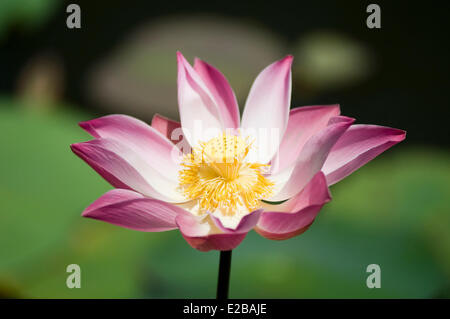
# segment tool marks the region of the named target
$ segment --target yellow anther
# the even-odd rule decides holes
[[[269,196],[273,189],[273,183],[263,176],[261,168],[268,165],[256,163],[249,163],[244,161],[252,144],[240,136],[227,135],[225,133],[199,145],[192,150],[191,154],[185,155],[183,162],[184,169],[180,171],[180,185],[186,197],[193,200],[198,200],[201,208],[213,212],[219,208],[224,215],[234,215],[238,208],[244,206],[251,211],[260,206],[260,200]]]

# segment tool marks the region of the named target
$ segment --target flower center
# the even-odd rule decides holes
[[[200,208],[213,212],[219,208],[223,215],[234,215],[236,211],[246,207],[250,212],[260,207],[260,200],[269,196],[272,192],[274,184],[262,175],[262,169],[268,165],[257,163],[247,163],[245,159],[251,146],[247,139],[233,135],[226,135],[225,133],[193,148],[191,154],[184,155],[182,166],[185,168],[180,171],[180,185],[185,196],[193,200],[198,200]]]

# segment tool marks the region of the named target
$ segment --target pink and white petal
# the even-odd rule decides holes
[[[294,197],[279,205],[274,205],[264,204],[263,208],[265,211],[261,216],[255,230],[263,236],[270,239],[281,240],[291,238],[304,232],[313,222],[323,205],[331,200],[331,196],[328,189],[325,176],[322,172],[318,172],[314,177],[302,191]]]
[[[144,122],[130,116],[122,115],[110,115],[84,122],[78,124],[89,133],[96,138],[106,138],[111,140],[115,140],[126,146],[143,159],[145,159],[153,168],[158,170],[165,176],[175,182],[178,180],[179,163],[181,159],[179,150],[163,135],[154,128]]]
[[[100,138],[95,140],[71,145],[72,151],[82,159],[102,176],[106,180],[116,187],[126,188],[134,190],[150,197],[172,202],[182,202],[186,200],[177,190],[178,183],[171,180],[160,174],[158,170],[154,169],[145,159],[143,159],[130,148],[119,141],[107,138]]]
[[[290,110],[287,128],[282,140],[278,151],[275,155],[271,162],[271,172],[274,173],[281,171],[293,165],[298,157],[303,147],[310,137],[321,130],[326,127],[331,118],[340,114],[340,110],[339,105],[334,105],[308,106],[302,107],[298,107]]]
[[[200,217],[189,214],[179,214],[176,218],[176,223],[182,235],[188,243],[192,247],[201,251],[218,250],[231,250],[238,246],[246,236],[247,232],[232,232],[222,233],[213,222],[209,215]]]
[[[82,216],[107,222],[111,224],[135,230],[149,232],[157,232],[171,230],[177,228],[175,221],[176,216],[184,211],[184,210],[174,205],[158,200],[145,197],[137,192],[121,189],[116,189],[108,192],[103,195],[83,211]]]
[[[224,226],[223,222],[222,222],[220,217],[215,216],[211,214],[211,217],[215,224],[222,232],[227,233],[246,233],[248,232],[256,226],[263,210],[264,209],[258,209],[258,210],[251,212],[248,214],[242,217],[237,225],[235,229],[228,227]]]
[[[293,57],[288,56],[265,68],[257,77],[252,86],[244,108],[241,126],[244,135],[249,135],[255,138],[254,145],[249,152],[248,157],[250,161],[256,161],[262,163],[268,163],[277,151],[287,126],[288,122],[291,94],[291,68]]]
[[[335,184],[389,148],[405,139],[406,135],[405,131],[393,128],[371,125],[353,125],[342,136],[333,147],[323,166],[322,171],[326,174],[328,185]]]
[[[178,98],[179,110],[183,132],[192,147],[195,147],[201,141],[205,141],[221,133],[225,129],[223,121],[217,105],[211,93],[206,86],[201,78],[186,60],[180,52],[177,52],[178,70]]]
[[[273,201],[279,201],[288,199],[299,193],[308,183],[315,174],[320,171],[331,149],[350,126],[354,122],[353,118],[341,116],[337,116],[330,119],[328,126],[310,138],[304,146],[293,168],[286,169],[276,174],[270,175],[269,179],[275,182],[275,191],[273,196],[266,200]]]
[[[190,237],[205,237],[213,233],[220,233],[220,231],[216,228],[214,224],[211,223],[208,216],[197,216],[192,214],[188,212],[187,214],[181,214],[177,217],[175,221],[178,227],[183,234]]]
[[[212,94],[218,106],[225,128],[229,128],[236,129],[240,127],[240,117],[238,105],[235,94],[224,75],[218,70],[202,60],[196,58],[194,62],[194,68]]]

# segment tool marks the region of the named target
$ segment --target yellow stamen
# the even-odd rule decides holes
[[[269,165],[257,163],[247,163],[245,159],[251,146],[247,139],[237,136],[223,134],[195,147],[190,154],[184,156],[183,163],[184,169],[180,171],[180,185],[186,197],[193,200],[198,200],[200,208],[213,212],[219,208],[224,215],[234,215],[238,208],[244,206],[250,211],[260,207],[260,200],[269,196],[272,192],[274,184],[262,175],[262,168]]]

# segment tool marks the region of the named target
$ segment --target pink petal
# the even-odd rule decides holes
[[[313,222],[323,205],[331,200],[331,196],[328,189],[325,176],[322,172],[318,172],[303,190],[299,194],[287,201],[279,205],[265,205],[264,209],[269,211],[263,213],[257,225],[256,231],[263,236],[269,239],[281,240],[291,238],[304,232]]]
[[[132,189],[150,197],[172,202],[180,202],[185,201],[182,195],[178,193],[176,189],[178,183],[168,179],[150,165],[149,166],[147,158],[142,158],[132,149],[116,140],[105,138],[101,138],[87,142],[74,144],[71,145],[72,151],[81,158],[104,178],[114,186],[122,188]]]
[[[334,184],[341,180],[389,148],[405,139],[407,133],[402,130],[386,127],[371,125],[354,125],[349,128],[333,147],[328,157],[323,166],[322,170],[326,175],[328,185]]]
[[[205,219],[189,214],[179,214],[176,218],[176,222],[184,238],[192,247],[201,251],[218,250],[231,250],[235,248],[240,244],[247,234],[256,224],[259,218],[261,212],[257,212],[255,215],[251,214],[244,216],[236,230],[233,230],[222,227],[222,229],[219,228],[216,232],[212,232],[211,225],[205,222]],[[205,218],[213,217],[209,215]],[[217,219],[213,221],[217,224]]]
[[[201,78],[193,68],[189,64],[180,52],[177,52],[178,68],[178,99],[181,122],[183,132],[192,147],[194,147],[201,141],[205,141],[209,138],[213,137],[213,135],[221,133],[226,128],[223,122],[217,105],[211,93],[203,82]]]
[[[119,226],[135,230],[149,232],[157,232],[171,230],[177,228],[175,221],[176,216],[185,210],[165,202],[154,199],[147,198],[140,194],[133,191],[121,189],[116,189],[108,192],[103,195],[83,211],[82,216],[103,221]]]
[[[235,249],[243,240],[246,237],[247,233],[237,234],[227,234],[229,233],[216,234],[203,237],[192,237],[185,234],[181,232],[183,237],[190,246],[200,251],[206,252],[211,250],[215,250],[224,251]]]
[[[181,123],[162,116],[158,114],[155,114],[152,119],[151,126],[165,136],[171,141],[175,144],[180,140],[180,136],[178,135],[172,135],[173,131],[177,129],[181,129]]]
[[[236,129],[240,127],[240,117],[238,105],[235,94],[224,75],[214,67],[199,59],[195,59],[194,68],[212,94],[218,106],[224,126],[227,128],[234,128]]]
[[[291,67],[293,56],[288,56],[268,66],[258,75],[253,84],[246,102],[243,114],[241,126],[244,132],[253,132],[255,140],[254,146],[250,151],[248,157],[253,160],[263,163],[268,163],[278,149],[280,143],[286,129],[288,121],[291,93]]]
[[[106,138],[111,140],[115,140],[125,145],[136,154],[147,161],[154,169],[158,170],[166,177],[175,182],[178,180],[178,175],[180,156],[178,149],[159,132],[154,128],[135,118],[124,115],[110,115],[84,122],[79,123],[80,126],[93,136],[97,138]]]
[[[284,171],[269,177],[276,182],[278,191],[273,197],[267,200],[274,201],[279,201],[288,199],[300,192],[316,173],[320,171],[331,149],[340,137],[341,137],[354,121],[354,119],[342,116],[332,117],[328,126],[310,138],[304,146],[299,156],[293,169],[287,169]],[[287,170],[289,173],[285,174]]]
[[[162,116],[158,114],[155,114],[152,119],[151,126],[168,138],[181,152],[186,154],[191,152],[191,147],[184,135],[181,127],[181,123],[167,118]]]
[[[228,228],[224,226],[223,225],[219,218],[215,217],[216,216],[211,215],[211,217],[219,229],[226,233],[246,233],[253,229],[257,223],[263,210],[259,208],[259,210],[254,211],[242,217],[242,218],[239,223],[235,229]]]
[[[274,173],[281,171],[293,165],[298,157],[301,150],[310,137],[321,130],[326,127],[331,118],[340,114],[340,110],[339,105],[328,105],[324,106],[308,106],[291,109],[289,116],[288,125],[277,153],[271,161],[271,171]]]

